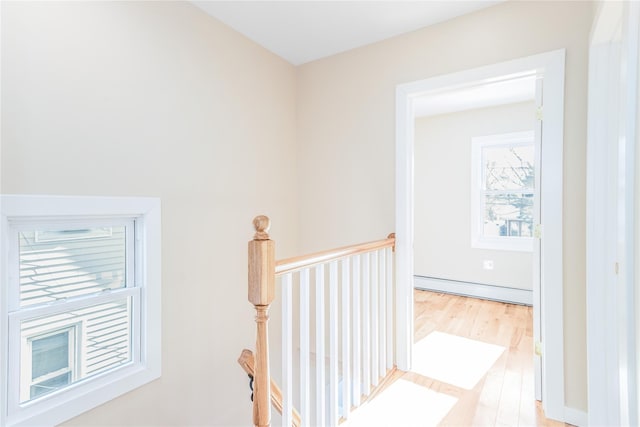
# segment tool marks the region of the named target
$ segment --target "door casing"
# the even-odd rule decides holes
[[[543,338],[542,389],[542,402],[545,413],[548,418],[564,421],[564,357],[563,310],[562,221],[562,196],[564,97],[564,77],[565,49],[554,51],[399,85],[396,89],[396,324],[396,363],[401,370],[409,370],[411,366],[413,343],[413,287],[414,185],[413,178],[414,122],[413,99],[433,93],[489,83],[533,72],[544,77],[543,97],[544,101],[544,111],[541,161],[543,169],[541,176],[541,219],[542,229],[540,267],[540,334]]]
[[[636,2],[600,2],[591,34],[589,56],[589,100],[587,164],[587,331],[588,421],[590,425],[637,425],[640,420],[638,398],[640,381],[638,369],[640,348],[637,319],[640,268],[634,265],[638,250],[638,201],[637,188],[638,158],[634,152],[640,149],[640,105],[640,5]]]

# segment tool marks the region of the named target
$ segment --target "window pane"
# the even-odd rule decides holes
[[[44,375],[69,367],[69,330],[64,332],[38,339],[33,339],[31,343],[32,359],[32,379],[36,379]]]
[[[524,194],[511,194],[485,195],[484,202],[484,210],[483,233],[485,237],[497,237],[501,236],[524,237],[531,237],[533,229],[533,193],[526,193]]]
[[[532,143],[527,145],[507,146],[488,146],[483,148],[484,190],[511,190],[534,189],[534,148]]]
[[[20,306],[26,306],[51,302],[61,299],[95,293],[107,289],[121,288],[126,286],[126,226],[67,230],[33,230],[19,232],[20,292]]]
[[[21,335],[24,342],[31,342],[31,371],[21,368],[21,388],[30,392],[21,393],[21,403],[57,389],[52,384],[71,384],[105,371],[114,369],[131,361],[132,312],[131,297],[127,297],[117,301],[90,306],[55,315],[21,321]],[[67,356],[65,364],[62,341],[57,341],[61,335],[67,335]],[[61,377],[65,368],[70,373],[69,381],[64,382]],[[21,354],[21,364],[28,362],[28,354]],[[55,334],[63,329],[66,333]],[[44,385],[51,388],[45,390]]]

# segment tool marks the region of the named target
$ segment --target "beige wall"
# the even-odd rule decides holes
[[[2,134],[1,193],[139,196],[153,196],[162,198],[162,271],[163,371],[160,379],[66,423],[79,426],[104,425],[248,425],[252,422],[247,378],[236,362],[242,348],[254,346],[253,311],[247,301],[246,243],[252,236],[251,219],[260,212],[271,215],[281,255],[292,255],[296,239],[295,182],[295,68],[211,18],[187,2],[128,2],[14,3],[2,1]]]
[[[394,229],[395,88],[399,84],[566,47],[564,174],[563,234],[565,358],[565,393],[567,406],[581,410],[587,407],[585,320],[585,183],[587,72],[588,38],[592,16],[592,4],[588,2],[537,2],[516,1],[505,3],[431,27],[301,66],[297,75],[297,135],[299,142],[300,243],[307,250],[382,237]]]
[[[521,131],[532,130],[535,118],[535,103],[531,101],[520,103],[466,111],[416,119],[415,126],[414,163],[414,213],[415,217],[414,254],[414,271],[416,275],[532,290],[532,252],[481,249],[471,247],[471,168],[472,138],[482,136]],[[494,261],[494,270],[484,270],[483,260]]]

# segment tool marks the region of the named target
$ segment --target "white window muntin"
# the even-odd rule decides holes
[[[135,197],[35,196],[31,195],[0,195],[0,285],[0,366],[0,425],[8,426],[21,425],[56,425],[158,378],[161,373],[161,266],[161,221],[160,202],[159,198]],[[10,373],[8,369],[9,357],[8,347],[18,348],[19,342],[10,343],[7,335],[9,331],[9,287],[4,285],[9,281],[9,254],[13,254],[15,250],[8,250],[9,220],[38,218],[55,223],[62,219],[73,219],[136,218],[135,238],[142,250],[135,252],[140,288],[131,288],[140,293],[140,298],[133,298],[133,311],[141,315],[132,319],[133,328],[140,331],[138,362],[112,372],[107,372],[94,376],[91,380],[70,388],[47,399],[38,399],[27,403],[16,409],[16,405],[11,405],[7,386]],[[119,292],[127,292],[131,290],[123,289]],[[108,298],[102,295],[96,298]]]
[[[533,192],[535,197],[537,189],[525,190],[515,190],[487,191],[483,187],[485,181],[484,158],[484,148],[491,147],[509,147],[527,145],[533,145],[535,151],[534,136],[534,131],[523,131],[477,137],[472,138],[472,149],[471,164],[472,168],[471,179],[471,248],[520,251],[533,251],[533,238],[527,237],[508,236],[492,237],[485,236],[483,231],[484,221],[485,195],[494,194],[527,194]]]

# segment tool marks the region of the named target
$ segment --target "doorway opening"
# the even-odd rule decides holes
[[[436,328],[426,336],[417,335],[414,341],[417,365],[431,357],[425,353],[422,340],[431,340],[431,334],[446,332],[458,338],[500,345],[503,351],[469,378],[501,376],[505,371],[504,360],[510,360],[509,372],[519,371],[517,380],[505,383],[499,388],[518,398],[510,397],[509,402],[519,407],[528,415],[521,420],[511,419],[516,423],[534,418],[534,400],[541,400],[541,368],[538,355],[534,357],[534,342],[540,342],[539,315],[533,325],[533,310],[501,304],[484,304],[481,299],[534,306],[539,314],[539,300],[534,303],[533,295],[539,295],[539,245],[534,245],[536,225],[540,223],[539,183],[540,121],[537,113],[542,100],[535,100],[543,82],[533,71],[528,75],[479,86],[419,97],[414,100],[415,121],[414,160],[414,264],[415,288],[426,291],[413,294],[423,300],[413,309],[422,311],[441,298],[438,293],[455,294],[473,298],[451,299],[447,305],[461,308],[448,308],[450,317],[438,318],[439,310],[432,314],[428,311],[415,317],[417,331],[426,318]],[[443,358],[449,369],[462,373],[461,365],[473,366],[483,352],[461,352],[458,360]],[[496,386],[490,382],[476,392],[485,392]],[[430,345],[428,353],[439,353]],[[507,351],[518,348],[518,356]]]
[[[539,204],[532,210],[539,212],[539,222],[535,218],[530,231],[538,237],[533,240],[532,292],[536,349],[540,366],[539,396],[542,400],[543,408],[549,418],[564,420],[564,389],[562,307],[562,170],[564,67],[564,51],[560,50],[461,72],[431,78],[398,86],[396,97],[397,112],[396,159],[396,221],[397,249],[396,268],[398,329],[397,334],[398,368],[405,370],[411,369],[414,350],[413,341],[413,309],[415,222],[415,166],[415,117],[419,99],[436,99],[446,94],[472,91],[492,85],[505,85],[531,77],[536,81],[544,81],[536,93],[536,99],[545,106],[539,110],[541,125],[538,135],[541,149],[537,150],[541,172],[536,175]],[[522,224],[516,224],[515,230],[522,231]]]

